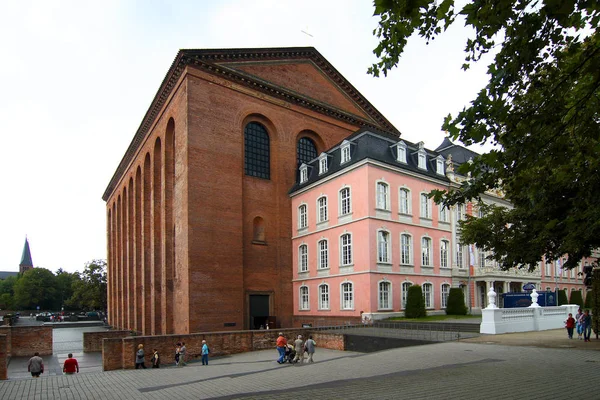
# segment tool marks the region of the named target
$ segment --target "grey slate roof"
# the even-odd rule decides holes
[[[464,147],[459,145],[454,144],[447,136],[443,142],[435,151],[441,153],[446,159],[450,154],[452,157],[452,161],[458,164],[462,164],[469,161],[469,159],[474,159],[479,154]]]
[[[0,271],[0,280],[3,280],[11,276],[15,276],[15,278],[18,274],[18,272],[14,271]]]
[[[29,244],[27,239],[26,237],[21,260],[19,266],[29,266],[33,267]]]
[[[407,163],[397,162],[396,145],[402,138],[388,133],[375,131],[371,128],[363,128],[344,139],[351,143],[350,150],[351,160],[340,166],[341,156],[340,143],[325,152],[328,156],[328,172],[319,175],[319,162],[317,158],[308,163],[308,178],[306,182],[299,184],[299,171],[297,169],[296,182],[289,192],[291,194],[301,189],[362,161],[368,159],[378,161],[402,169],[450,183],[445,175],[436,174],[436,159],[440,153],[426,149],[427,165],[427,171],[418,168],[418,145],[408,141],[402,140],[407,146]]]

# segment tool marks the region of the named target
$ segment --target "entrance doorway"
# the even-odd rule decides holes
[[[270,295],[260,294],[250,294],[249,297],[249,329],[260,329],[261,327],[266,328],[268,321],[269,323],[270,305]],[[271,328],[275,328],[274,326]]]

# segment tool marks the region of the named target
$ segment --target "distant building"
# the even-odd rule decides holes
[[[28,239],[26,237],[22,255],[21,261],[19,265],[19,271],[20,273],[24,273],[26,271],[34,268],[33,265]]]

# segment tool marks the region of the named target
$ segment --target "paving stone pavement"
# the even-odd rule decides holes
[[[0,383],[0,399],[207,399],[290,399],[300,397],[314,399],[528,399],[600,398],[600,390],[597,383],[600,379],[600,352],[591,347],[573,348],[547,348],[478,343],[460,341],[394,349],[368,354],[317,349],[315,364],[277,365],[275,350],[259,351],[211,359],[209,367],[194,362],[183,368],[170,368],[116,371],[4,381]]]

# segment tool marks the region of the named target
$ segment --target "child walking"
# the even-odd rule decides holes
[[[565,322],[565,326],[567,329],[569,339],[572,339],[573,337],[573,333],[575,326],[575,320],[572,315],[572,313],[569,313],[568,316],[567,320]]]

